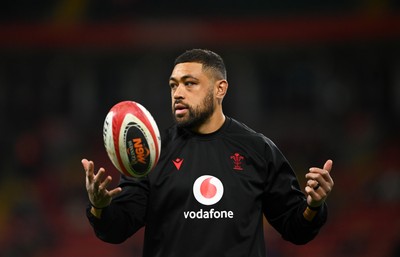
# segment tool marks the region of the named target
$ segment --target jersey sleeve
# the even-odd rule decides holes
[[[281,152],[272,141],[266,138],[266,153],[267,176],[265,184],[265,189],[263,199],[263,212],[268,221],[282,236],[286,240],[296,244],[304,244],[312,240],[318,233],[320,229],[327,219],[327,208],[325,203],[311,222],[304,218],[303,213],[307,206],[305,194],[301,191],[297,177],[290,164]]]
[[[90,223],[93,228],[95,233],[98,238],[106,242],[113,243],[120,243],[124,241],[132,235],[144,225],[149,191],[148,180],[147,178],[141,179],[134,179],[121,175],[121,179],[119,185],[122,189],[122,192],[114,198],[109,206],[103,209],[102,214],[100,219],[92,215],[90,211],[90,206],[87,207],[86,214]]]

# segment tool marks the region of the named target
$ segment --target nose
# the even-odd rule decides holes
[[[183,99],[184,97],[184,86],[180,84],[178,85],[177,85],[175,89],[173,91],[173,98],[176,99]]]

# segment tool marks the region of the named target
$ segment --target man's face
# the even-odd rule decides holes
[[[178,126],[191,129],[196,128],[208,121],[208,120],[214,112],[215,107],[213,85],[213,81],[209,72],[204,72],[200,63],[180,63],[175,66],[172,72],[169,82],[171,90],[172,110],[173,117]]]

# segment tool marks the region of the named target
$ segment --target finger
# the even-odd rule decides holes
[[[311,188],[314,188],[312,189],[316,190],[320,187],[320,183],[317,182],[319,181],[313,180],[308,180],[306,184],[308,186]]]
[[[87,172],[88,166],[88,160],[86,159],[82,159],[81,162],[83,167],[85,171],[86,172]]]
[[[325,191],[321,186],[316,189],[308,186],[305,188],[305,192],[310,196],[312,200],[318,202],[325,199],[327,197],[327,193]]]
[[[311,190],[320,194],[328,194],[331,190],[333,185],[333,181],[330,177],[328,171],[323,171],[328,175],[328,179],[318,173],[310,173],[305,176],[308,178],[307,185]]]
[[[332,179],[329,175],[329,179],[327,181],[323,176],[319,176],[316,174],[310,174],[311,178],[314,175],[316,175],[315,179],[310,179],[308,183],[307,181],[307,186],[313,190],[315,192],[316,192],[324,197],[330,193],[334,184]],[[311,182],[310,180],[312,180],[315,182]],[[325,171],[326,173],[328,172],[326,171]]]
[[[305,191],[307,194],[308,195],[312,198],[313,201],[320,201],[322,198],[322,196],[317,192],[316,191],[321,189],[314,190],[312,187],[306,186]]]
[[[333,161],[329,159],[329,160],[326,161],[323,167],[323,169],[329,171],[327,172],[331,172],[333,164]]]
[[[82,161],[81,162],[86,173],[90,173],[93,169],[94,165],[92,161],[88,161],[87,159],[82,159]]]
[[[100,168],[96,175],[95,174],[94,179],[93,181],[96,188],[98,188],[101,183],[104,173],[105,175],[105,170],[104,168]]]
[[[112,180],[112,177],[111,176],[107,176],[105,180],[104,181],[100,183],[98,190],[101,191],[106,189],[108,185]]]
[[[329,173],[332,167],[332,163],[329,159],[324,165],[324,167],[323,169],[315,167],[313,167],[309,169],[309,173],[306,174],[306,178],[308,179],[312,179],[316,180],[321,183],[322,181],[319,179],[322,178],[326,181],[331,183],[332,179]],[[325,169],[326,168],[328,169]]]
[[[328,180],[329,180],[329,172],[328,174],[326,170],[324,175],[324,171],[322,170],[319,171],[321,172],[318,172],[314,170],[313,172],[310,172],[305,175],[305,178],[309,180],[314,180],[320,183],[323,183],[323,181]],[[327,173],[328,176],[326,176]]]
[[[114,189],[109,191],[110,192],[108,192],[111,197],[114,197],[115,196],[121,192],[122,192],[122,188],[120,187],[118,187]]]
[[[94,175],[94,165],[93,161],[88,161],[87,169],[88,175]]]
[[[307,175],[308,180],[307,184],[308,186],[316,191],[317,189],[321,189],[322,188],[327,191],[330,191],[331,186],[330,185],[331,182],[328,178],[328,180],[323,176],[321,174],[315,173],[309,173],[311,174]]]
[[[85,171],[86,175],[87,178],[89,183],[92,183],[94,175],[93,173],[93,169],[94,165],[92,161],[88,161],[87,159],[82,159],[82,161],[81,162]]]
[[[326,161],[322,169],[318,167],[312,167],[308,170],[311,172],[321,172],[321,170],[324,170],[328,172],[329,174],[331,170],[333,165],[333,161],[329,159],[329,160]]]
[[[310,168],[310,173],[306,174],[306,178],[310,179],[314,179],[318,181],[323,188],[327,190],[329,192],[333,186],[334,184],[333,180],[330,174],[331,171],[333,166],[333,161],[329,159],[324,163],[323,169],[317,168],[316,167]],[[319,175],[320,173],[320,179],[319,177],[318,173]]]

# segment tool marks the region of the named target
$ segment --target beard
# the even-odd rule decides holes
[[[194,107],[187,104],[188,113],[182,117],[178,117],[174,115],[175,111],[173,106],[173,116],[174,120],[178,127],[183,128],[192,129],[197,128],[201,125],[205,123],[211,116],[213,114],[215,105],[214,104],[214,99],[213,92],[214,91],[210,90],[200,105]],[[176,100],[175,103],[184,103],[180,100]]]

